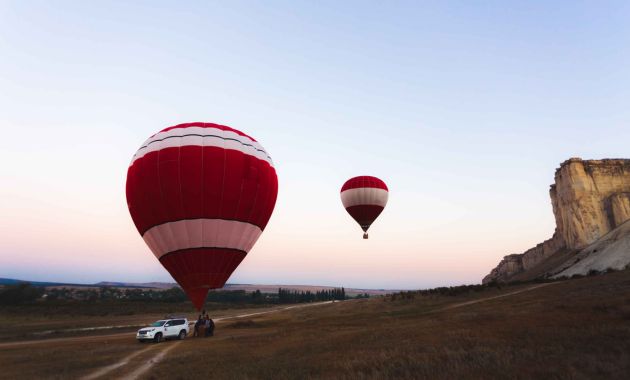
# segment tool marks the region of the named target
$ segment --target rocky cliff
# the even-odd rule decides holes
[[[527,279],[527,273],[531,272],[531,277],[536,277],[554,272],[551,263],[544,264],[554,256],[554,262],[568,258],[561,256],[575,254],[630,219],[630,160],[622,159],[585,160],[578,158],[571,158],[561,164],[555,173],[555,180],[550,189],[551,202],[556,222],[556,231],[551,238],[521,254],[507,255],[483,280],[484,284],[491,281],[509,281],[515,279]]]

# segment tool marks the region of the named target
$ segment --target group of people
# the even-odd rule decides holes
[[[203,328],[203,335],[206,337],[213,336],[215,325],[213,321],[206,312],[204,309],[199,316],[195,324],[194,329],[193,337],[201,336],[200,330]]]

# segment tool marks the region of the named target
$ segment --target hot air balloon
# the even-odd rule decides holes
[[[344,183],[341,189],[341,200],[343,205],[346,210],[358,223],[364,231],[363,239],[368,239],[368,234],[367,232],[371,225],[382,212],[388,200],[388,189],[385,183],[378,178],[371,176],[359,176],[350,179]]]
[[[235,129],[218,124],[194,122],[176,125],[162,130],[145,141],[133,157],[127,173],[126,194],[129,211],[137,229],[152,252],[185,292],[199,311],[203,305],[209,289],[221,288],[254,245],[269,221],[276,202],[278,186],[276,172],[270,156],[255,139]]]

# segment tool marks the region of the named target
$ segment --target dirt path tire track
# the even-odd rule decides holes
[[[145,349],[135,352],[116,363],[98,369],[92,373],[82,378],[82,380],[93,380],[107,375],[116,370],[121,369],[127,365],[132,363],[131,360],[147,352],[154,347],[162,347],[161,351],[153,355],[140,365],[132,369],[130,367],[130,372],[119,377],[126,379],[137,379],[151,369],[154,365],[162,360],[170,350],[182,343],[180,341],[170,344],[154,345]],[[262,315],[288,310],[322,305],[332,303],[332,301],[325,301],[316,303],[296,305],[258,312],[222,317],[214,319],[218,323],[232,319],[236,319]],[[123,333],[128,337],[130,333]]]
[[[119,368],[128,364],[135,358],[153,349],[158,346],[149,346],[142,350],[136,351],[129,355],[124,358],[120,361],[111,365],[103,367],[95,371],[88,375],[81,378],[80,380],[91,380],[96,379],[109,373]]]
[[[56,338],[23,341],[11,342],[0,343],[0,349],[12,348],[31,345],[42,344],[68,343],[85,342],[96,341],[100,341],[104,339],[109,339],[122,337],[126,336],[127,338],[132,332],[124,332],[120,333],[101,335],[93,335],[76,337]]]
[[[137,379],[149,370],[157,363],[161,361],[167,354],[170,351],[181,343],[180,341],[174,343],[167,346],[156,355],[152,357],[143,363],[128,374],[123,376],[122,379],[129,380],[133,380]]]
[[[453,309],[479,303],[501,298],[507,297],[518,294],[530,291],[551,285],[557,284],[560,282],[552,282],[550,283],[545,283],[539,284],[516,291],[511,292],[495,296],[474,300],[458,303],[446,306],[438,310],[440,311]]]

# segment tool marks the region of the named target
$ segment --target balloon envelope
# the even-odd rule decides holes
[[[367,238],[367,232],[371,225],[381,213],[386,205],[388,198],[388,189],[385,183],[378,178],[371,176],[359,176],[350,179],[344,183],[341,189],[341,197],[342,203],[347,212],[355,219],[365,233],[363,238]]]
[[[275,206],[278,186],[276,172],[270,157],[261,145],[253,138],[235,129],[217,124],[196,122],[169,127],[150,137],[134,155],[127,173],[126,193],[129,210],[137,229],[150,249],[186,293],[198,310],[202,308],[209,289],[221,288],[255,243],[266,226]]]

